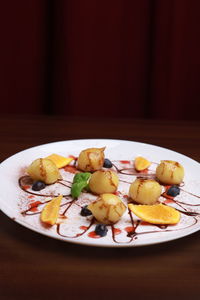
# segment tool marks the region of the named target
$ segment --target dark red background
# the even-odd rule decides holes
[[[198,105],[200,100],[200,27],[199,22],[200,0],[171,0],[165,1],[155,0],[112,0],[108,1],[78,0],[28,0],[10,1],[1,1],[0,18],[0,87],[1,113],[18,113],[82,115],[142,118],[189,119],[199,119]]]

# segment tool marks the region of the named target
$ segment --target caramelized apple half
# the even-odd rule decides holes
[[[100,195],[98,199],[94,202],[89,205],[88,206],[89,211],[90,210],[98,222],[105,224],[113,224],[119,221],[119,220],[124,213],[126,209],[125,205],[119,197],[113,194],[107,193]]]
[[[156,170],[156,176],[159,181],[164,184],[180,184],[182,181],[184,177],[184,170],[183,166],[179,163],[175,161],[167,160],[163,160],[158,166]]]
[[[161,194],[162,190],[161,185],[157,182],[155,180],[149,179],[138,178],[130,185],[129,194],[130,199],[137,203],[151,205],[156,203]]]
[[[98,170],[102,168],[104,163],[104,153],[105,147],[101,148],[89,148],[82,151],[81,152],[79,155],[77,163],[77,168],[82,171],[90,172]]]

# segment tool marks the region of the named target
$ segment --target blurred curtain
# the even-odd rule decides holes
[[[16,1],[7,0],[1,1],[0,10],[0,98],[1,104],[0,113],[38,113],[44,111],[45,88],[46,52],[46,23],[45,2],[37,0],[33,1],[27,0],[22,0]]]
[[[144,118],[187,119],[200,119],[197,107],[200,99],[200,44],[199,40],[200,32],[199,18],[200,0],[140,0],[112,0],[108,1],[78,0],[14,0],[12,1],[2,1],[0,13],[1,35],[0,60],[0,84],[1,112],[58,114],[84,116]]]

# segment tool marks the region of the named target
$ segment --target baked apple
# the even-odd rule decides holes
[[[157,201],[161,194],[162,190],[161,185],[157,182],[155,180],[149,179],[137,178],[130,186],[129,191],[129,195],[130,199],[137,203],[151,205],[157,202]]]
[[[60,174],[58,169],[54,162],[48,159],[43,158],[39,158],[39,159],[34,160],[31,164],[27,169],[27,172],[32,179],[35,180],[40,180],[46,183],[46,184],[50,184],[54,183],[60,178]]]
[[[124,213],[126,209],[125,205],[119,197],[113,194],[107,193],[103,194],[101,194],[98,199],[94,202],[88,205],[88,209],[90,210],[97,221],[104,224],[113,224],[119,221],[119,220]]]
[[[77,167],[79,170],[89,172],[98,170],[102,168],[104,163],[104,153],[105,147],[101,148],[89,148],[82,151],[81,152],[79,155],[77,162]]]
[[[167,160],[163,160],[158,166],[156,169],[156,176],[159,181],[164,184],[177,184],[177,185],[181,183],[184,177],[184,170],[183,166],[179,163],[175,161]]]
[[[94,172],[91,176],[90,180],[89,181],[89,187],[91,191],[92,192],[96,194],[111,193],[113,193],[117,190],[119,182],[118,175],[114,172],[110,170],[101,170]]]

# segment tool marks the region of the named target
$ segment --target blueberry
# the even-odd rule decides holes
[[[108,230],[106,226],[107,225],[101,224],[97,224],[95,228],[95,233],[98,235],[102,237],[107,235]]]
[[[105,158],[103,166],[105,168],[112,168],[113,164],[112,163],[109,159]]]
[[[180,188],[178,186],[174,185],[172,185],[167,191],[167,195],[174,197],[180,194]]]
[[[40,181],[35,181],[32,186],[32,190],[37,191],[39,191],[45,188],[46,186],[46,184],[44,182]]]
[[[81,212],[80,211],[81,216],[88,216],[92,215],[92,212],[87,208],[87,204],[86,206],[82,207]]]

